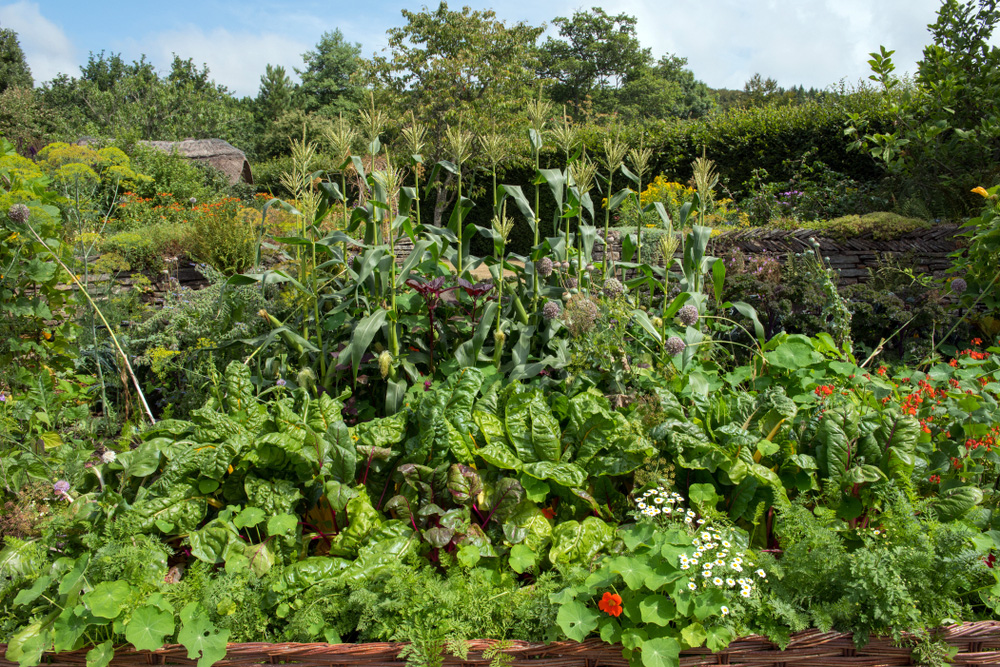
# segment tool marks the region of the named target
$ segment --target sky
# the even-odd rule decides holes
[[[168,69],[174,54],[209,68],[211,77],[238,96],[255,96],[266,64],[282,65],[295,80],[294,68],[303,68],[302,54],[316,46],[324,32],[339,28],[349,41],[360,43],[365,58],[381,52],[386,46],[386,29],[405,24],[401,10],[417,11],[436,2],[384,0],[351,1],[337,0],[176,0],[160,3],[125,0],[0,0],[0,27],[16,30],[37,86],[63,72],[75,77],[92,52],[118,53],[129,62],[144,54],[161,72]],[[779,85],[824,89],[844,81],[850,86],[869,75],[868,54],[883,45],[894,50],[897,73],[914,72],[924,46],[931,40],[926,26],[934,21],[941,0],[609,0],[584,3],[556,0],[543,3],[526,0],[453,1],[449,8],[493,9],[501,20],[551,26],[551,19],[600,5],[609,14],[627,13],[638,18],[637,34],[644,47],[651,47],[655,59],[669,52],[685,58],[696,77],[714,88],[740,88],[756,73],[775,79]],[[1000,34],[994,34],[993,43],[1000,44]]]

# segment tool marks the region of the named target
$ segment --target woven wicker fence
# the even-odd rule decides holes
[[[889,639],[875,638],[863,649],[855,648],[851,635],[810,630],[795,634],[783,652],[765,638],[754,636],[736,640],[725,650],[714,654],[705,649],[686,650],[681,655],[680,666],[728,665],[738,667],[893,667],[918,664],[912,660],[910,646],[895,646]],[[402,643],[341,644],[246,643],[229,645],[226,658],[215,664],[220,667],[248,667],[252,665],[293,664],[307,667],[405,667],[405,663],[397,658]],[[515,642],[503,651],[512,657],[514,667],[628,667],[619,649],[592,638],[584,643],[560,642],[545,644]],[[940,630],[939,637],[959,650],[952,663],[961,666],[1000,666],[1000,622],[986,621],[952,626]],[[197,661],[188,659],[186,648],[174,645],[153,652],[119,649],[111,663],[112,667],[135,667],[143,665],[193,666]],[[453,667],[488,667],[491,661],[483,658],[482,652],[495,644],[491,641],[474,640],[465,661],[446,654],[444,664]],[[85,667],[86,649],[46,655],[43,664],[59,667]],[[16,667],[16,663],[0,659],[0,667]]]

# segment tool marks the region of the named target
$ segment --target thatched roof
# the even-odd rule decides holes
[[[249,184],[253,184],[253,176],[248,162],[244,153],[224,140],[214,139],[189,139],[175,142],[163,141],[144,141],[138,142],[169,153],[175,152],[189,159],[207,163],[223,172],[228,178],[230,183],[234,184],[242,180]]]

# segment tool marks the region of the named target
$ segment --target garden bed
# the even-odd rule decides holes
[[[874,638],[863,648],[856,648],[851,634],[813,630],[795,633],[784,651],[764,637],[752,636],[734,641],[725,649],[715,654],[702,647],[681,652],[680,667],[698,667],[704,665],[740,665],[759,667],[889,667],[915,665],[909,646],[898,646],[889,638]],[[214,664],[221,667],[239,667],[262,664],[293,664],[315,666],[359,666],[404,667],[407,663],[397,657],[403,643],[328,644],[324,643],[229,643],[227,657]],[[543,644],[518,641],[508,642],[502,652],[512,658],[511,666],[529,664],[533,667],[628,667],[619,647],[608,645],[596,637],[583,642],[558,642]],[[1000,665],[1000,621],[982,621],[944,627],[937,637],[959,651],[951,660],[954,665]],[[187,658],[187,651],[182,645],[170,645],[153,652],[118,649],[111,662],[111,666],[154,665],[195,665],[198,661]],[[486,657],[497,644],[490,640],[473,640],[465,659],[445,654],[444,665],[485,666],[494,664],[494,656]],[[46,655],[44,664],[54,667],[77,667],[86,664],[87,648],[74,651]],[[0,667],[13,667],[17,664],[0,658]],[[0,645],[4,653],[7,645]]]

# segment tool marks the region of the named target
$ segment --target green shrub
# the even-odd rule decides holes
[[[890,240],[898,238],[907,233],[933,227],[932,223],[918,218],[909,218],[890,212],[875,212],[862,215],[848,215],[829,220],[817,220],[806,223],[790,218],[779,218],[772,221],[769,227],[793,231],[805,227],[816,231],[829,238],[841,240],[870,234],[874,240]]]

